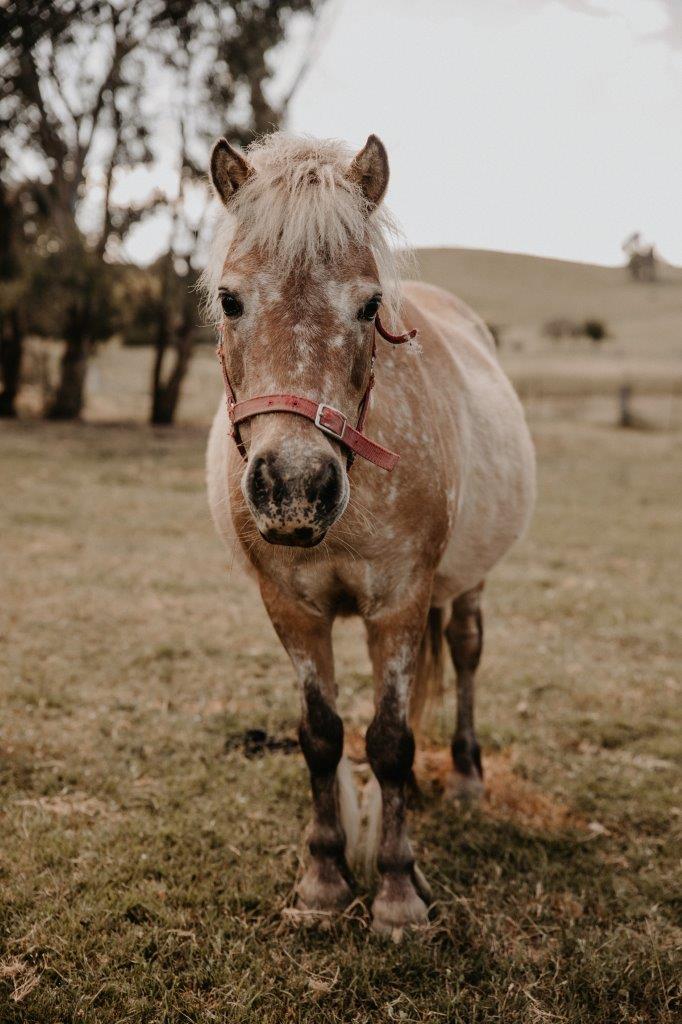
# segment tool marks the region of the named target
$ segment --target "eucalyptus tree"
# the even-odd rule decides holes
[[[138,165],[152,159],[140,98],[143,66],[142,51],[148,35],[154,5],[144,0],[31,0],[0,8],[0,138],[5,186],[16,194],[27,182],[45,214],[43,234],[51,260],[41,270],[55,274],[50,283],[63,294],[55,311],[51,330],[65,341],[57,390],[47,412],[51,418],[77,418],[81,413],[88,354],[103,325],[107,281],[101,263],[111,237],[122,237],[141,211],[131,209],[115,218],[111,212],[111,186],[116,166],[124,163]]]
[[[59,382],[47,412],[51,418],[77,418],[82,411],[88,358],[94,343],[116,327],[107,265],[121,258],[124,242],[135,223],[166,210],[164,251],[151,270],[156,279],[158,317],[154,334],[155,357],[152,378],[152,420],[169,423],[173,418],[199,321],[193,293],[187,289],[196,276],[194,252],[205,221],[208,197],[204,171],[210,139],[223,133],[242,143],[281,124],[288,102],[310,56],[306,51],[288,89],[277,88],[273,53],[287,38],[292,19],[312,19],[324,0],[57,0],[26,0],[0,8],[0,175],[10,198],[28,184],[43,211],[41,242],[50,259],[40,267],[40,282],[49,283],[51,296],[62,290],[50,324],[52,335],[65,340]],[[163,170],[161,184],[135,204],[117,198],[117,184],[126,172],[153,163]],[[35,288],[23,291],[35,300]]]

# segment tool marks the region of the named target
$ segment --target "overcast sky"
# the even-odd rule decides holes
[[[379,134],[388,148],[392,174],[388,200],[412,245],[447,245],[510,250],[599,263],[619,263],[621,241],[637,228],[670,260],[682,264],[682,0],[329,0],[319,33],[317,58],[292,103],[289,127],[297,132],[343,138],[360,147],[370,131]],[[296,60],[292,50],[280,56],[284,70]],[[138,238],[139,255],[151,240]]]

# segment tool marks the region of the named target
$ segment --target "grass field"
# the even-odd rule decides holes
[[[556,1022],[673,1024],[681,1010],[680,745],[679,524],[682,436],[674,431],[625,432],[555,416],[532,418],[540,462],[540,502],[531,534],[494,573],[487,592],[486,649],[480,675],[479,728],[487,759],[490,796],[480,809],[469,812],[443,802],[437,789],[453,701],[431,716],[421,768],[424,796],[411,821],[420,860],[434,888],[433,922],[426,933],[395,946],[368,931],[368,886],[346,917],[329,930],[297,928],[286,916],[302,855],[301,830],[308,814],[307,781],[301,756],[277,751],[246,759],[239,736],[257,726],[280,738],[295,735],[297,702],[290,670],[251,584],[240,576],[213,534],[203,493],[204,428],[187,426],[163,433],[139,425],[3,426],[0,440],[2,577],[0,628],[3,711],[0,739],[0,1022],[13,1022],[311,1022]],[[344,622],[335,638],[341,703],[355,745],[370,711],[369,668],[357,622]]]

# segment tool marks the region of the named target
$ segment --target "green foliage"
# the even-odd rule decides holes
[[[92,341],[106,340],[116,331],[117,313],[113,289],[118,269],[107,265],[91,252],[79,246],[71,246],[61,251],[53,252],[33,259],[30,266],[28,284],[24,297],[24,315],[27,332],[49,338],[64,339],[85,331]]]
[[[117,309],[116,330],[125,346],[153,346],[157,344],[161,325],[167,323],[171,330],[179,328],[185,319],[189,320],[197,341],[214,340],[214,330],[208,325],[202,327],[202,316],[200,308],[200,298],[197,288],[198,273],[182,261],[175,262],[167,254],[148,268],[127,267],[122,270],[114,286],[114,302]]]

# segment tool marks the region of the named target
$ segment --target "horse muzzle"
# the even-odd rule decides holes
[[[262,537],[270,544],[300,547],[313,547],[322,541],[328,530],[344,511],[348,500],[348,486],[346,474],[339,459],[331,454],[312,453],[305,458],[301,452],[295,462],[288,461],[279,451],[256,452],[250,459],[242,484],[242,489],[250,512]]]

